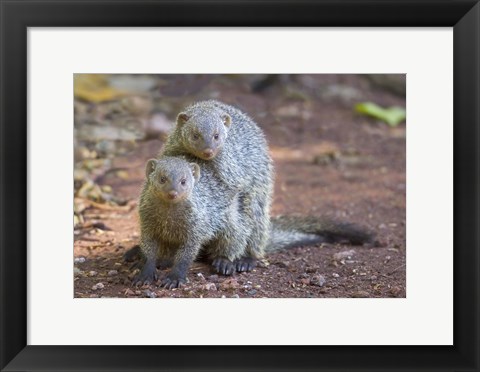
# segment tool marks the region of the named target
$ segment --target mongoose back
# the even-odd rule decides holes
[[[265,137],[262,131],[254,121],[244,113],[232,106],[212,100],[199,102],[185,108],[177,117],[176,127],[168,139],[163,150],[163,155],[174,156],[189,154],[197,158],[202,170],[208,168],[220,182],[230,190],[236,191],[243,207],[240,212],[244,223],[242,229],[237,229],[236,234],[242,234],[246,241],[245,247],[239,247],[237,255],[241,257],[235,264],[229,261],[226,253],[222,264],[217,266],[217,271],[221,273],[237,271],[249,271],[254,267],[258,258],[262,257],[267,244],[270,230],[270,208],[273,190],[273,167]]]

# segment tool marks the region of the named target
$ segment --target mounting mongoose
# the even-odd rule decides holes
[[[246,242],[235,263],[228,259],[227,252],[213,264],[218,273],[227,274],[237,271],[249,271],[255,267],[257,260],[262,257],[267,244],[270,230],[270,211],[273,189],[273,166],[264,134],[257,124],[248,116],[235,107],[213,100],[197,102],[185,108],[177,117],[175,129],[169,136],[161,154],[168,156],[190,155],[195,157],[201,169],[208,169],[219,182],[230,191],[236,192],[242,205],[240,213],[244,228],[236,230],[236,234],[242,234]]]
[[[197,163],[189,161],[194,157],[164,157],[149,160],[146,165],[146,177],[140,199],[139,210],[141,233],[140,248],[144,259],[142,269],[133,280],[134,284],[147,284],[157,279],[156,266],[159,259],[164,267],[172,267],[170,271],[161,281],[161,286],[171,289],[185,283],[187,271],[200,252],[205,253],[212,261],[215,268],[222,267],[225,274],[232,274],[234,270],[223,261],[233,262],[233,267],[243,260],[245,241],[250,234],[251,224],[246,224],[241,213],[245,207],[245,200],[239,199],[237,194],[228,189],[208,167],[201,170]],[[361,244],[372,241],[372,235],[365,230],[352,224],[344,224],[313,217],[302,217],[285,216],[273,218],[267,235],[267,242],[262,253],[295,246],[325,242],[349,241],[354,244]],[[134,247],[129,253],[136,252]]]

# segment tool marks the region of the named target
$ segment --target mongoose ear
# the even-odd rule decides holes
[[[151,173],[155,170],[156,166],[156,159],[151,159],[147,161],[145,170],[145,174],[147,178],[149,177]]]
[[[198,164],[194,163],[190,163],[190,164],[194,178],[196,183],[199,179],[200,177],[200,168]]]
[[[227,128],[229,128],[231,124],[231,119],[230,115],[226,114],[222,115],[222,120],[224,124]]]
[[[190,118],[187,114],[182,112],[183,113],[178,114],[177,119],[177,125],[181,126],[182,125],[186,123]]]

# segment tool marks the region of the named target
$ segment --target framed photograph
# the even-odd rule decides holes
[[[475,1],[301,2],[105,1],[2,1],[1,137],[1,370],[322,370],[417,370],[478,371],[479,329],[478,162],[480,5]]]

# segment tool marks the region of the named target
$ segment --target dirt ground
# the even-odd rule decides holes
[[[134,272],[130,268],[132,264],[123,261],[122,255],[139,241],[139,227],[136,207],[143,180],[145,160],[156,156],[164,141],[150,137],[135,143],[132,151],[113,157],[111,170],[96,179],[99,184],[110,185],[112,193],[125,201],[125,205],[118,206],[77,198],[76,202],[83,208],[83,223],[76,226],[74,248],[74,297],[88,298],[105,297],[224,297],[228,298],[297,297],[406,297],[406,158],[406,134],[405,123],[394,128],[354,112],[353,104],[358,101],[372,101],[384,106],[396,105],[405,107],[405,98],[378,87],[362,77],[351,75],[309,75],[285,78],[258,92],[252,92],[252,83],[244,80],[211,80],[189,92],[188,99],[216,98],[241,108],[257,121],[267,136],[275,166],[276,177],[272,214],[326,215],[343,221],[356,222],[376,232],[380,247],[323,244],[319,246],[300,247],[268,255],[260,266],[250,272],[227,277],[215,274],[207,263],[196,262],[188,273],[188,284],[181,288],[168,290],[156,286],[132,287],[130,280]],[[169,80],[164,86],[168,94],[168,87],[176,85]],[[174,90],[168,98],[175,101]]]

